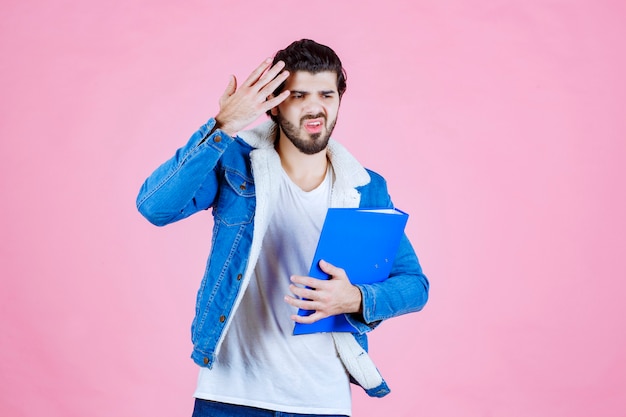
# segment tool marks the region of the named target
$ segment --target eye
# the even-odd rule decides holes
[[[292,98],[299,99],[303,98],[305,96],[301,93],[293,93],[292,96]]]

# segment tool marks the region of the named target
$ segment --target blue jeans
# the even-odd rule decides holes
[[[344,415],[329,415],[307,414],[301,414],[281,412],[257,408],[231,404],[209,401],[200,399],[196,399],[192,417],[348,417]]]

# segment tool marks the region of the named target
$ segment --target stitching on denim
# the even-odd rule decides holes
[[[246,225],[242,224],[238,229],[230,251],[216,281],[212,291],[208,296],[206,306],[209,306],[213,301],[217,293],[217,289],[221,287],[221,283],[227,274],[227,273],[232,262],[233,255],[237,250],[243,234],[243,230]],[[198,321],[196,328],[204,328],[204,325],[211,309],[205,307],[204,312]],[[201,345],[208,345],[210,339],[214,339],[219,330],[221,336],[224,332],[218,329],[221,326],[210,326],[212,331],[207,336],[207,343]],[[235,296],[235,299],[241,288],[242,282],[241,280],[237,285],[235,290],[230,294],[231,298],[233,292]],[[231,315],[234,303],[230,303],[230,309],[226,314]],[[204,276],[208,278],[208,267]],[[222,325],[225,326],[226,322]]]
[[[152,188],[151,192],[147,193],[146,194],[143,199],[138,202],[138,206],[140,206],[149,198],[157,192],[161,188],[175,175],[180,171],[182,167],[190,158],[193,153],[197,153],[199,148],[204,145],[198,145],[187,151],[187,153],[183,155],[178,165],[160,181],[157,185]]]
[[[202,147],[208,145],[219,151],[223,151],[223,146],[213,146],[212,141],[205,140],[211,136],[211,131],[208,127],[208,123],[204,125],[198,130],[203,131],[202,135],[198,143],[190,149],[183,155],[179,164],[152,189],[152,192],[146,194],[137,204],[138,208],[149,198],[167,183],[173,176],[177,174],[185,163],[196,153],[200,152]]]

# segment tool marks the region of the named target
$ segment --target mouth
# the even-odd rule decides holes
[[[314,119],[307,119],[303,124],[303,126],[308,133],[312,134],[319,133],[321,132],[324,125],[324,119],[322,118],[316,118]]]

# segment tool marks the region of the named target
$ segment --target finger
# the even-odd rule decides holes
[[[290,279],[292,283],[302,285],[308,287],[313,290],[321,288],[324,284],[326,280],[322,280],[306,276],[293,275]]]
[[[236,78],[234,75],[230,75],[228,84],[223,94],[220,99],[220,103],[221,102],[229,97],[236,92],[237,84]]]
[[[321,270],[326,273],[333,277],[340,276],[345,276],[345,272],[344,269],[335,266],[326,261],[322,260],[320,260],[319,265]]]
[[[292,321],[303,324],[311,324],[323,318],[328,317],[328,316],[318,312],[316,312],[312,314],[307,316],[301,316],[296,314],[291,316]]]
[[[299,287],[295,285],[291,284],[293,285],[290,285],[290,291],[295,295],[302,299],[312,300],[316,300],[317,298],[317,291],[312,289]]]
[[[274,93],[277,88],[286,81],[290,74],[288,70],[284,70],[266,83],[261,89],[260,94],[264,96],[268,96]],[[260,79],[259,84],[260,84],[264,81]]]
[[[256,83],[263,74],[270,66],[272,62],[272,58],[268,58],[262,62],[248,77],[244,82],[243,85],[247,86],[251,86]]]
[[[265,101],[263,105],[265,111],[269,110],[277,106],[287,99],[290,95],[290,91],[286,90],[280,94]]]
[[[301,310],[316,311],[316,308],[319,307],[318,303],[312,301],[296,298],[288,295],[284,297],[284,301],[291,306]]]
[[[275,64],[260,77],[257,83],[259,88],[260,89],[264,87],[269,83],[276,79],[275,78],[283,76],[283,70],[286,64],[282,61],[279,61]],[[286,75],[284,78],[286,79]]]

